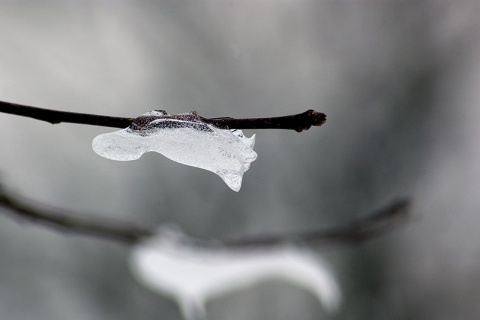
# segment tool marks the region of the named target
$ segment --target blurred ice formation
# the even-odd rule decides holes
[[[194,319],[205,316],[205,304],[208,299],[232,291],[242,289],[262,281],[272,279],[281,279],[304,288],[313,294],[329,312],[334,311],[339,307],[341,296],[336,280],[324,262],[306,248],[301,248],[290,245],[282,245],[275,248],[235,249],[228,249],[219,245],[202,245],[183,234],[169,229],[161,229],[156,236],[136,246],[131,255],[131,267],[136,278],[144,285],[154,291],[172,297],[178,304],[185,319]]]
[[[152,151],[157,152],[174,161],[187,165],[204,169],[219,175],[232,190],[239,191],[241,187],[243,174],[249,169],[251,163],[256,159],[257,155],[253,148],[255,141],[255,134],[250,138],[245,137],[241,130],[230,130],[220,129],[206,123],[194,112],[171,116],[164,111],[152,111],[136,118],[128,128],[118,131],[99,135],[95,137],[92,143],[93,150],[98,154],[112,160],[123,161],[138,160],[144,153]]]

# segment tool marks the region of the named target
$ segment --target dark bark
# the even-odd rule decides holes
[[[218,245],[231,248],[264,247],[276,245],[289,241],[300,241],[310,245],[343,244],[359,244],[384,234],[401,225],[409,215],[410,204],[407,199],[395,201],[379,210],[356,221],[336,228],[315,230],[291,234],[286,234],[251,236],[235,239],[226,239],[222,241],[204,241],[199,239],[199,243]],[[13,217],[19,218],[69,233],[92,236],[112,240],[123,243],[132,244],[153,235],[155,230],[143,227],[137,227],[131,223],[121,222],[111,219],[102,219],[96,216],[85,217],[85,215],[68,214],[57,209],[48,208],[18,196],[13,195],[0,186],[0,206],[5,208],[0,213],[10,212]]]
[[[53,110],[0,101],[0,112],[22,116],[44,121],[54,124],[63,123],[71,123],[100,126],[108,127],[125,128],[129,126],[135,118],[118,117]],[[302,113],[294,115],[268,118],[258,118],[236,119],[228,117],[211,119],[201,117],[202,120],[223,129],[282,129],[293,130],[300,132],[308,129],[312,126],[320,126],[326,122],[326,115],[322,113],[312,110],[308,110]]]

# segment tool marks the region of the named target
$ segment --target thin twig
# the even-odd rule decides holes
[[[100,126],[109,127],[124,128],[128,127],[135,118],[129,118],[115,117],[100,115],[88,114],[54,110],[35,107],[0,101],[0,112],[22,116],[48,122],[52,124],[65,123],[73,123]]]
[[[8,102],[0,101],[0,112],[5,113],[28,117],[54,124],[63,123],[72,123],[107,127],[124,128],[128,127],[135,118],[116,117],[54,110],[23,105]],[[266,118],[259,118],[237,119],[227,117],[221,118],[202,118],[202,120],[220,128],[231,129],[287,129],[299,132],[307,130],[312,126],[320,126],[326,122],[326,114],[312,110],[308,110],[299,114],[287,116]]]
[[[9,210],[1,210],[0,214],[10,212],[13,216],[50,227],[61,231],[107,239],[122,243],[133,244],[154,235],[155,231],[149,228],[135,227],[129,223],[123,223],[110,219],[101,219],[97,217],[82,217],[70,214],[60,213],[58,209],[48,208],[44,205],[36,204],[32,201],[13,195],[0,186],[0,206]],[[254,236],[250,236],[238,239],[219,241],[222,246],[234,248],[257,247],[265,247],[279,244],[291,240],[297,240],[313,245],[338,243],[336,244],[358,244],[386,233],[396,227],[408,216],[409,200],[400,200],[394,202],[378,211],[345,226],[323,230],[314,230],[301,233]],[[204,243],[212,243],[210,240]]]
[[[2,210],[1,213],[6,213],[10,212],[14,218],[20,218],[31,222],[40,224],[60,231],[108,239],[129,244],[135,243],[143,238],[153,235],[154,232],[145,228],[139,228],[135,227],[131,224],[123,223],[115,220],[90,216],[91,217],[81,217],[71,214],[59,213],[60,210],[43,205],[19,196],[16,196],[8,192],[0,186],[0,206],[10,210]]]
[[[400,226],[409,217],[410,209],[410,201],[407,199],[399,199],[380,209],[364,217],[343,226],[335,227],[328,229],[306,231],[301,233],[264,235],[244,237],[237,239],[223,241],[224,245],[231,247],[266,246],[274,245],[287,241],[296,240],[311,245],[338,244],[359,244],[377,237]]]

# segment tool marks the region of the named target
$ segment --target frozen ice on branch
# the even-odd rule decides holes
[[[176,115],[171,115],[162,110],[155,110],[144,114],[134,119],[130,126],[119,131],[99,135],[95,137],[92,143],[93,150],[101,156],[112,160],[123,161],[137,160],[146,152],[157,152],[174,161],[183,164],[204,169],[219,175],[232,190],[240,191],[243,175],[249,168],[251,163],[258,157],[253,148],[255,141],[255,134],[250,138],[244,137],[242,130],[221,129],[204,121],[195,111]]]

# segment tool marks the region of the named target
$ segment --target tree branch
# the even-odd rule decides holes
[[[73,123],[100,126],[109,127],[124,128],[128,127],[135,118],[129,118],[115,117],[100,115],[88,114],[54,110],[35,107],[0,101],[0,112],[22,116],[48,122],[52,124],[65,123]]]
[[[319,230],[313,230],[301,233],[254,236],[250,236],[238,239],[228,239],[220,241],[220,245],[233,248],[266,247],[293,240],[300,241],[313,245],[330,244],[358,244],[386,233],[404,222],[409,215],[410,202],[404,198],[403,200],[395,201],[376,212],[347,225],[335,228]],[[155,230],[147,228],[136,227],[128,223],[123,223],[110,219],[101,219],[97,217],[80,217],[72,214],[68,215],[58,210],[34,203],[34,202],[12,194],[0,186],[0,206],[9,210],[2,210],[0,213],[6,213],[10,212],[12,216],[36,223],[65,232],[112,240],[120,243],[133,244],[154,235]],[[203,243],[219,243],[199,240]]]
[[[128,127],[135,118],[114,117],[110,116],[90,114],[60,111],[29,106],[0,101],[0,112],[5,113],[28,117],[54,124],[63,123],[72,123],[107,127],[124,128]],[[311,109],[299,114],[279,117],[263,118],[236,119],[227,117],[210,119],[202,117],[202,120],[223,129],[287,129],[299,132],[307,130],[312,126],[320,126],[326,122],[326,115]]]
[[[359,244],[385,234],[399,226],[406,221],[410,214],[410,201],[407,199],[399,199],[380,209],[364,217],[343,226],[335,227],[328,229],[306,231],[302,233],[282,234],[276,234],[246,237],[223,241],[224,245],[232,247],[266,246],[273,245],[284,242],[287,240],[297,240],[312,245],[339,244]]]
[[[104,219],[96,217],[85,217],[81,218],[72,214],[59,213],[60,209],[48,208],[44,205],[36,204],[32,201],[19,196],[15,196],[7,192],[0,186],[0,206],[10,210],[6,211],[1,211],[1,213],[6,213],[10,212],[14,218],[18,218],[43,225],[60,231],[112,240],[129,244],[134,243],[144,238],[154,234],[153,230],[135,227],[130,224],[123,223],[110,219]]]

